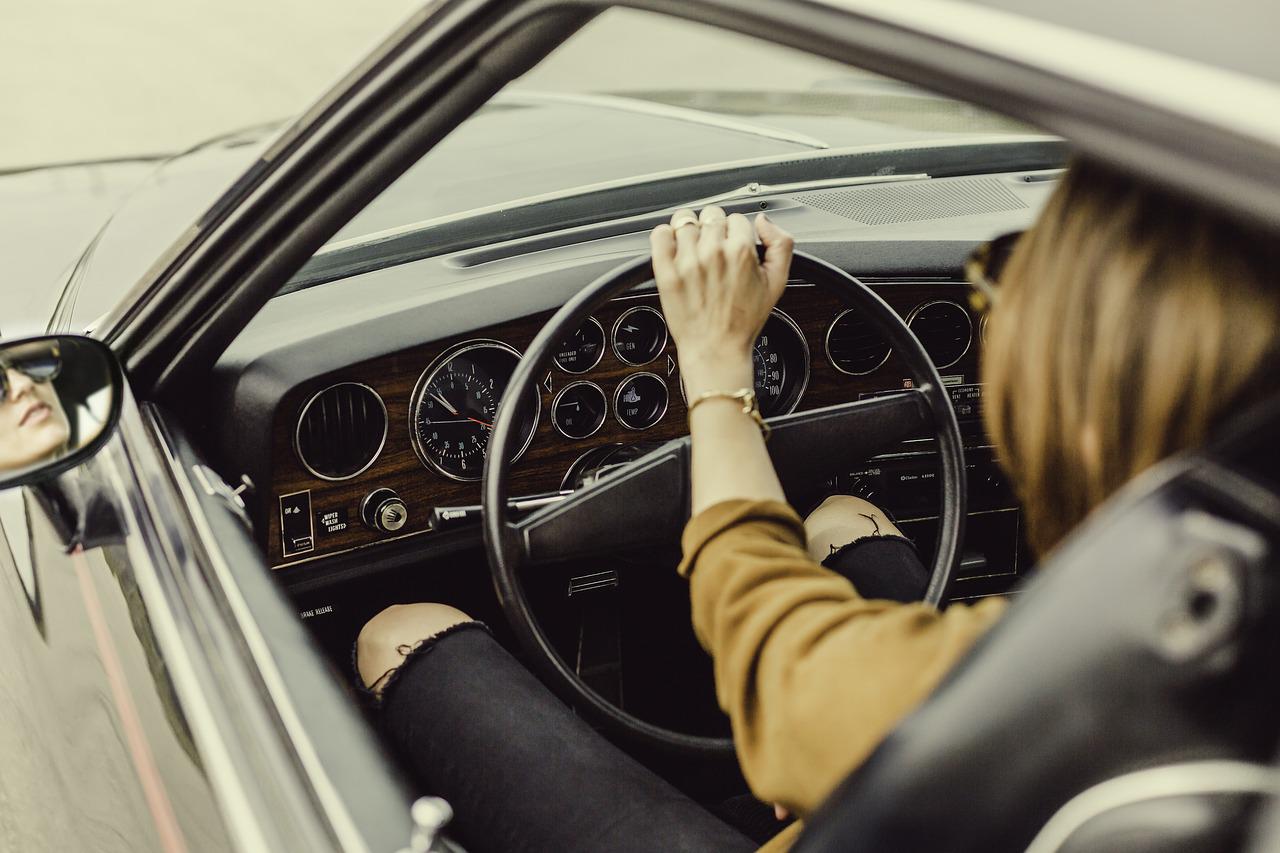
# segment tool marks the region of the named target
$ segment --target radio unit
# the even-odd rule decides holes
[[[1004,593],[1031,560],[1021,527],[1021,510],[991,447],[981,446],[965,450],[968,491],[968,512],[964,552],[952,593],[952,599]],[[842,492],[862,497],[886,511],[905,535],[914,541],[923,561],[928,562],[936,540],[940,496],[938,456],[932,451],[891,453],[877,457],[857,469],[835,476],[829,483]]]

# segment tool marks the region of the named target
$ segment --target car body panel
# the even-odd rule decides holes
[[[245,169],[259,157],[270,141],[271,127],[242,132],[207,143],[158,164],[107,217],[64,280],[57,313],[51,318],[49,331],[82,332],[114,307],[163,252],[189,228]]]
[[[171,666],[154,632],[151,610],[140,591],[138,571],[149,571],[152,558],[133,531],[138,519],[131,516],[107,474],[123,459],[122,437],[117,435],[87,464],[63,477],[79,486],[93,481],[96,500],[110,506],[116,529],[104,531],[101,546],[69,552],[47,503],[32,488],[23,491],[29,533],[28,566],[25,578],[8,550],[0,554],[2,624],[6,653],[0,677],[9,700],[0,705],[0,750],[7,768],[2,780],[5,849],[233,850],[211,782],[171,676]],[[6,537],[22,534],[6,522]],[[54,496],[60,491],[52,485],[40,491]]]
[[[8,494],[21,500],[22,515],[6,512],[0,564],[0,603],[7,654],[0,675],[8,701],[0,703],[0,751],[10,769],[0,781],[4,849],[251,850],[396,849],[412,831],[406,794],[270,577],[242,516],[228,510],[231,493],[211,488],[220,481],[149,408],[140,410],[127,395],[118,421],[99,451],[66,472]],[[315,707],[299,709],[297,697],[306,697]],[[226,576],[234,557],[239,580]],[[199,505],[198,488],[207,488],[206,505]],[[11,547],[17,536],[29,547]]]
[[[3,288],[6,304],[0,331],[6,337],[40,334],[47,329],[64,282],[89,243],[108,217],[155,168],[153,161],[131,161],[70,164],[4,173],[0,170],[0,257],[5,258],[7,286]]]

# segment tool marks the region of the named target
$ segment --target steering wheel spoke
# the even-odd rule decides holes
[[[616,553],[621,549],[649,546],[678,536],[689,513],[689,441],[682,439],[669,442],[639,459],[618,468],[590,485],[582,487],[563,500],[542,509],[512,525],[512,533],[528,564]]]
[[[771,431],[768,449],[786,496],[793,505],[802,506],[810,502],[831,471],[847,470],[933,425],[924,390],[912,389],[901,392],[789,415],[769,420]]]
[[[654,543],[676,540],[689,516],[690,501],[689,486],[690,441],[687,437],[667,443],[563,499],[511,524],[511,534],[525,564],[533,564],[612,554],[628,548],[652,547]],[[913,390],[771,419],[768,449],[789,501],[799,505],[810,502],[823,477],[832,469],[854,466],[929,426],[932,421],[922,391]]]

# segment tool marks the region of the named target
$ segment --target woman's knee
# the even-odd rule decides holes
[[[844,545],[863,537],[879,535],[902,535],[897,528],[880,509],[870,502],[852,495],[834,495],[828,498],[805,518],[804,523],[811,556],[820,561]]]
[[[356,657],[360,677],[365,686],[373,689],[398,667],[417,646],[457,624],[472,621],[468,614],[451,606],[433,603],[395,604],[378,613],[363,626],[357,638]]]

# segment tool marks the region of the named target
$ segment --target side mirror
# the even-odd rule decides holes
[[[119,419],[124,395],[123,373],[113,352],[102,342],[82,336],[50,336],[0,342],[0,489],[37,483],[75,466],[92,456],[110,437]]]

